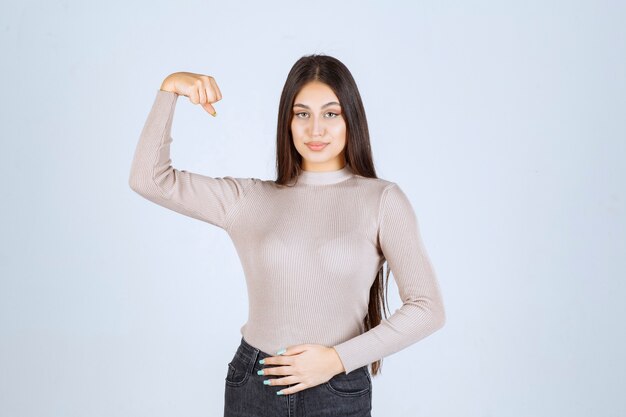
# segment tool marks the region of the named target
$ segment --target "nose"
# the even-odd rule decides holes
[[[312,119],[311,132],[311,136],[322,136],[324,131],[324,127],[323,122],[316,118],[310,118]]]

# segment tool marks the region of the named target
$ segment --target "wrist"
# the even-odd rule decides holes
[[[334,353],[335,360],[334,367],[335,375],[345,372],[345,368],[338,353],[334,347],[330,347]]]
[[[171,92],[175,92],[175,90],[174,85],[172,81],[168,76],[162,83],[160,89],[160,90],[165,91]]]

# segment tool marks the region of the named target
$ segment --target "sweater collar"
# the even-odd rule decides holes
[[[301,170],[297,181],[304,184],[315,185],[320,185],[335,184],[352,177],[354,174],[348,165],[344,165],[344,167],[338,170],[330,171],[311,171]]]

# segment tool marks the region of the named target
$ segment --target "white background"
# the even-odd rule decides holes
[[[461,416],[465,417],[626,416],[625,305],[626,75],[626,8],[623,2],[561,1],[251,2],[92,2],[39,0],[2,3],[0,14],[2,161],[0,279],[0,417],[220,416],[222,412],[226,366],[239,342],[239,330],[248,317],[245,280],[234,248],[225,231],[152,204],[129,189],[128,176],[135,145],[161,82],[171,72],[186,71],[214,75],[223,94],[215,119],[184,97],[179,98],[173,129],[172,159],[175,167],[214,176],[275,178],[275,132],[279,96],[289,69],[302,54],[325,53],[341,59],[353,73],[365,104],[378,176],[398,183],[412,200],[444,297],[448,322],[439,332],[383,360],[383,373],[374,379],[373,416]],[[390,282],[391,311],[400,306],[396,287]]]

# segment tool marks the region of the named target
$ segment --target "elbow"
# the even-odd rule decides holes
[[[135,192],[139,194],[142,194],[142,186],[143,182],[140,180],[138,176],[134,170],[131,170],[131,172],[128,178],[128,184],[131,189]]]
[[[439,329],[443,328],[447,320],[445,308],[442,302],[439,302],[436,308],[433,308],[432,320],[434,328],[434,331],[441,330]]]
[[[150,176],[147,169],[142,169],[140,166],[133,164],[130,171],[128,178],[128,184],[131,189],[138,194],[144,196],[151,194],[150,192],[153,188],[153,184],[154,182]]]
[[[167,200],[168,198],[162,184],[169,181],[173,183],[176,181],[174,169],[170,167],[159,176],[154,176],[151,170],[138,168],[133,166],[128,177],[128,185],[132,190],[141,196],[155,202],[158,200]]]
[[[424,314],[424,318],[430,333],[431,334],[439,330],[444,327],[447,318],[445,309],[442,300],[439,298],[434,298],[424,302],[422,309]]]
[[[437,317],[436,321],[437,329],[438,330],[444,327],[446,323],[446,316],[445,309],[441,308],[441,309],[438,314]]]

